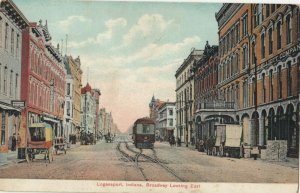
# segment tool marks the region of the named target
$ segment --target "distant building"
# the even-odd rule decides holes
[[[203,50],[197,50],[193,49],[189,55],[177,70],[175,75],[176,79],[176,117],[177,122],[176,124],[177,134],[176,139],[178,138],[188,146],[188,144],[194,145],[195,140],[194,117],[194,77],[192,69],[194,65],[201,57],[203,53]]]
[[[154,120],[155,124],[155,132],[157,137],[159,135],[159,131],[158,128],[159,122],[158,118],[159,118],[158,114],[158,110],[159,108],[164,102],[158,99],[155,99],[154,94],[149,104],[149,115],[150,119]]]
[[[95,134],[96,130],[95,124],[96,116],[96,102],[94,97],[92,93],[92,89],[88,82],[87,85],[81,89],[81,130],[82,132],[91,133]]]
[[[157,128],[159,131],[159,135],[163,140],[168,141],[170,136],[177,136],[176,126],[176,116],[175,111],[176,113],[176,107],[175,102],[165,102],[159,107],[158,112],[158,123],[159,121]]]
[[[20,109],[13,107],[11,102],[15,100],[20,101],[21,81],[22,36],[22,32],[29,24],[28,20],[24,16],[14,3],[10,0],[2,0],[0,3],[0,127],[0,164],[7,162],[7,154],[9,149],[11,149],[11,140],[14,133],[17,135],[20,131],[19,130],[20,125],[21,117]]]
[[[92,89],[92,94],[94,98],[96,104],[95,111],[95,132],[97,135],[97,137],[100,133],[99,126],[99,103],[101,102],[99,102],[101,94],[100,90],[98,89]]]

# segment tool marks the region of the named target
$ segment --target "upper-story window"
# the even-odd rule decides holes
[[[256,26],[262,23],[263,17],[263,6],[262,4],[258,4],[254,11],[254,17],[255,15],[254,22],[254,26]]]
[[[16,45],[16,57],[19,57],[19,47],[20,39],[19,34],[17,34]]]
[[[276,27],[277,33],[277,49],[281,49],[281,47],[282,41],[281,43],[282,39],[282,32],[281,25],[281,21],[279,21],[276,26],[278,27]]]
[[[254,40],[252,43],[252,64],[256,63],[255,62],[255,60],[256,54],[255,56],[256,52],[255,49],[256,51],[256,45]]]
[[[242,18],[242,31],[243,37],[247,35],[248,33],[248,16],[246,13]]]
[[[256,105],[256,94],[257,96],[256,91],[256,80],[254,77],[252,80],[252,95],[253,93],[252,98],[252,104],[253,106]]]
[[[10,74],[10,78],[9,82],[10,80],[9,87],[10,85],[9,91],[9,95],[12,96],[13,92],[13,71],[12,69]]]
[[[278,98],[281,99],[282,97],[282,69],[280,65],[278,68]]]
[[[15,97],[18,98],[17,93],[18,95],[18,80],[19,82],[18,75],[19,77],[18,73],[16,73],[15,80]]]
[[[266,88],[265,77],[265,73],[263,73],[262,76],[262,102],[265,103],[266,101]]]
[[[2,46],[2,32],[3,28],[2,25],[3,21],[1,17],[0,18],[0,49]]]
[[[7,23],[6,22],[5,29],[5,49],[9,48],[8,47],[8,31],[9,27]]]
[[[273,51],[273,30],[271,27],[268,31],[268,35],[269,45],[269,55],[271,55]]]
[[[14,29],[11,29],[11,53],[14,54]]]
[[[4,94],[8,93],[7,92],[7,67],[5,67],[4,70],[4,77],[3,90]]]
[[[291,91],[292,83],[292,79],[291,66],[291,62],[290,60],[287,64],[287,96],[291,96],[292,92],[291,93],[292,89]]]
[[[286,20],[286,44],[287,44],[291,43],[292,33],[292,28],[291,15],[289,15],[291,14],[287,15]]]
[[[269,94],[270,98],[270,101],[273,101],[273,70],[270,70],[269,73],[269,83],[270,81],[269,85],[270,89],[269,88],[270,96]]]
[[[266,17],[269,17],[270,15],[270,5],[268,3],[266,6]]]
[[[173,109],[169,109],[169,115],[172,116],[173,114]]]
[[[246,44],[243,48],[243,69],[245,69],[248,65],[248,47]]]
[[[271,7],[271,13],[275,12],[275,4],[272,4]]]
[[[262,59],[265,58],[265,35],[263,32],[261,35],[261,55]]]
[[[239,21],[236,25],[235,30],[236,31],[235,34],[236,38],[235,36],[235,42],[238,43],[239,42],[240,34],[240,26]]]

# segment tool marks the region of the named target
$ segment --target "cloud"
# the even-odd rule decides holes
[[[115,19],[111,19],[105,22],[106,29],[107,30],[101,33],[98,33],[95,37],[91,37],[83,41],[79,42],[74,42],[76,41],[69,42],[69,45],[67,45],[71,48],[79,48],[87,46],[91,44],[100,44],[107,40],[111,40],[114,32],[114,29],[120,27],[124,27],[128,24],[127,23],[126,19],[122,18],[119,18]]]
[[[128,33],[123,36],[123,43],[121,47],[123,47],[129,45],[135,41],[133,40],[140,39],[146,39],[155,36],[160,36],[162,32],[165,32],[168,28],[174,21],[172,20],[165,20],[162,15],[158,14],[154,14],[150,15],[146,14],[141,17],[138,20],[136,25],[132,26],[132,27],[128,32]]]
[[[87,18],[84,16],[80,16],[72,15],[74,16],[70,16],[65,20],[59,21],[58,24],[60,28],[65,30],[66,32],[70,27],[71,25],[79,21],[79,22],[84,23],[88,23],[92,22],[92,20],[88,18]]]

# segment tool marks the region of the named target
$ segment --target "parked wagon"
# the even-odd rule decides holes
[[[238,125],[228,124],[217,124],[216,126],[215,124],[216,130],[216,141],[215,145],[213,149],[213,155],[226,156],[240,158],[240,157],[242,150],[241,142],[242,132],[242,126]]]
[[[65,154],[66,154],[67,144],[64,138],[62,137],[58,137],[54,139],[54,149],[56,154],[58,154],[58,151],[63,151],[64,153]]]
[[[51,125],[44,123],[34,123],[28,128],[29,130],[29,135],[27,143],[27,146],[25,150],[25,155],[27,162],[31,162],[35,158],[37,154],[44,154],[44,159],[50,163],[53,159],[52,151],[53,143],[53,139],[52,135],[53,131]]]

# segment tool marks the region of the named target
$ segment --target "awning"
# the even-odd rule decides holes
[[[2,104],[0,104],[0,109],[9,110],[13,111],[17,111],[20,112],[20,110],[10,106]]]
[[[59,123],[59,120],[57,120],[47,117],[43,117],[43,120],[46,121],[57,123]]]

